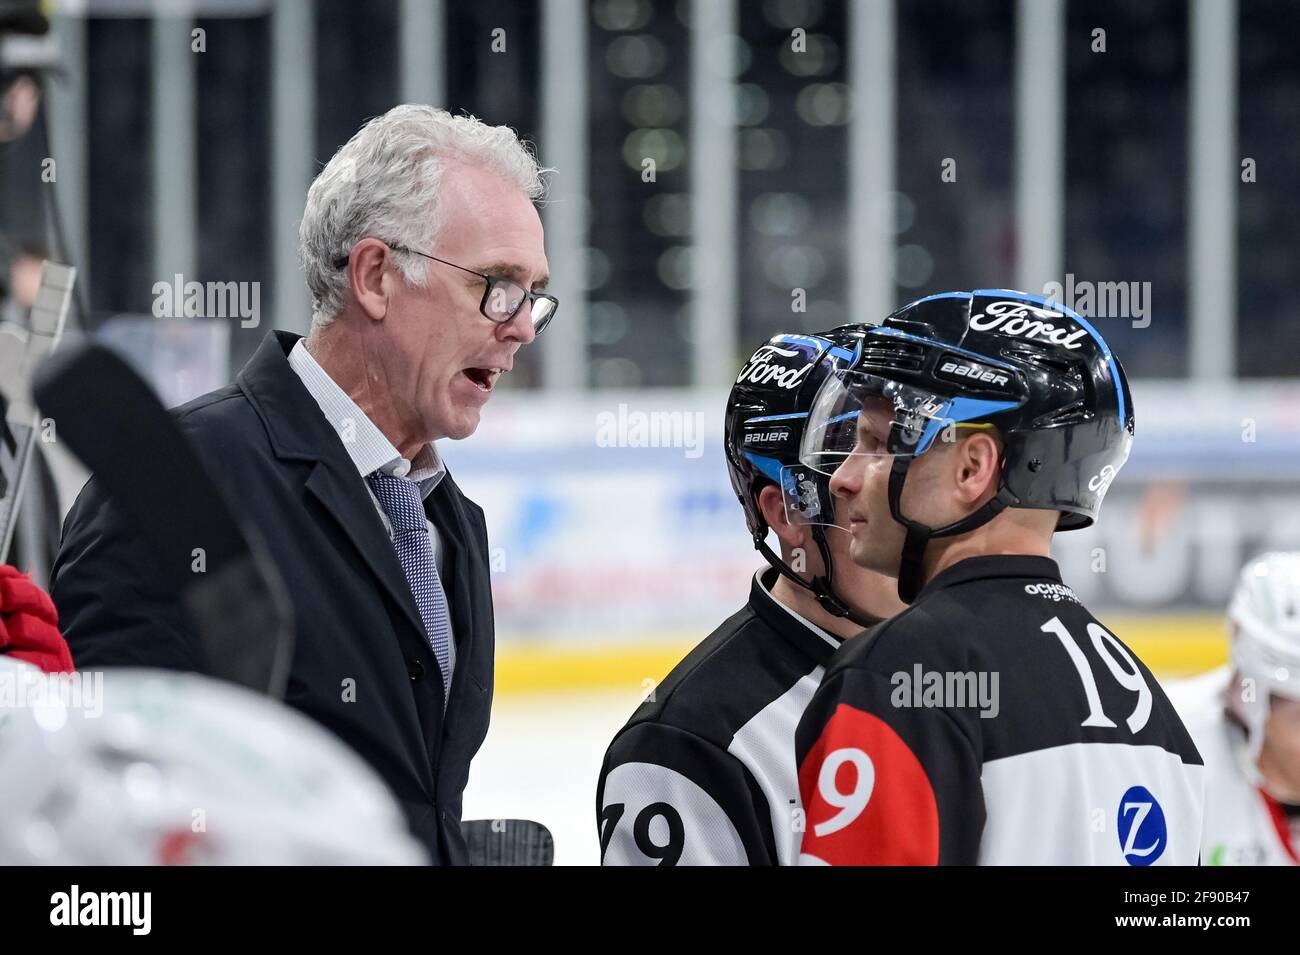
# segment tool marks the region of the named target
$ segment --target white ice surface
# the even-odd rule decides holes
[[[595,865],[600,862],[595,810],[595,791],[601,763],[608,744],[639,703],[645,691],[637,685],[624,689],[558,693],[516,693],[495,697],[489,735],[472,765],[463,805],[464,819],[530,818],[547,825],[555,839],[555,865]]]

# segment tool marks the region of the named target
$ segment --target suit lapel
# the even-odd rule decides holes
[[[287,353],[301,336],[279,330],[269,334],[237,380],[266,426],[274,454],[282,460],[312,461],[313,467],[305,489],[324,506],[348,537],[363,560],[423,640],[423,626],[417,606],[394,549],[367,489],[336,433],[287,361]]]
[[[423,636],[424,631],[418,608],[392,542],[387,533],[360,476],[352,468],[342,476],[325,462],[318,462],[305,486],[335,518],[390,597],[401,607],[411,625]]]
[[[388,596],[396,603],[412,628],[412,638],[427,646],[419,613],[399,560],[364,483],[343,446],[341,440],[287,360],[287,354],[301,336],[279,330],[268,335],[236,380],[266,429],[273,454],[282,462],[298,461],[312,466],[304,486],[304,493],[316,499],[344,533]],[[403,714],[404,732],[417,750],[428,749],[427,733],[403,666],[400,677],[386,690]],[[393,637],[386,627],[367,628],[355,638],[374,644],[376,654],[394,656],[399,667],[410,650],[402,645],[401,626]],[[431,796],[436,790],[430,764],[421,759],[421,778]],[[355,560],[353,553],[343,553],[342,559]],[[310,639],[310,634],[299,633],[299,639]]]

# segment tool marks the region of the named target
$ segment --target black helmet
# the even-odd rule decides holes
[[[937,294],[906,305],[866,332],[858,361],[825,377],[805,434],[800,461],[829,476],[854,446],[857,412],[867,400],[883,401],[892,414],[891,436],[881,452],[894,457],[889,491],[892,516],[908,528],[899,578],[899,597],[910,602],[919,589],[921,556],[930,537],[964,533],[985,523],[1007,506],[1059,510],[1058,531],[1087,527],[1094,521],[1109,485],[1128,457],[1134,432],[1133,402],[1119,361],[1093,327],[1075,312],[1047,299],[1008,289]],[[902,488],[911,459],[927,450],[946,427],[985,425],[995,426],[1005,445],[997,496],[966,518],[942,528],[929,528],[905,517],[900,510]]]
[[[785,333],[775,335],[749,358],[736,380],[726,404],[724,446],[731,483],[742,506],[754,544],[771,566],[799,585],[811,591],[825,610],[867,627],[879,622],[854,613],[832,588],[833,564],[824,528],[833,523],[833,502],[827,476],[799,463],[799,452],[806,422],[815,395],[829,374],[853,363],[867,326],[853,325],[813,335]],[[789,521],[809,525],[825,566],[825,575],[806,580],[769,547],[766,540],[769,527],[758,504],[758,493],[769,483],[781,489]]]

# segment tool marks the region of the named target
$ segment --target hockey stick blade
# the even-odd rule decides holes
[[[191,445],[149,386],[117,355],[100,345],[91,344],[55,353],[36,371],[32,391],[39,408],[54,421],[55,433],[79,456],[157,558],[156,569],[163,584],[181,595],[198,631],[209,674],[279,698],[283,694],[292,650],[292,613],[282,580],[262,547],[254,529],[240,525]]]
[[[461,829],[467,845],[470,864],[476,866],[549,866],[553,864],[554,852],[553,837],[546,826],[535,821],[518,819],[463,820]]]

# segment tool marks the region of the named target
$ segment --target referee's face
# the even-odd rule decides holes
[[[853,453],[838,467],[829,485],[836,500],[836,515],[840,524],[847,527],[851,536],[849,554],[856,565],[891,576],[898,574],[904,532],[902,526],[891,517],[888,501],[888,485],[893,456],[886,452],[893,415],[887,401],[869,402],[858,415],[856,441]]]
[[[837,499],[836,514],[851,533],[850,556],[860,566],[893,577],[898,576],[906,530],[893,516],[889,502],[889,483],[895,455],[889,452],[889,442],[894,415],[888,401],[880,399],[868,402],[858,417],[855,449],[833,475],[829,486]],[[953,499],[948,465],[952,444],[936,440],[926,452],[912,459],[902,493],[901,508],[904,517],[938,528],[965,515]]]

